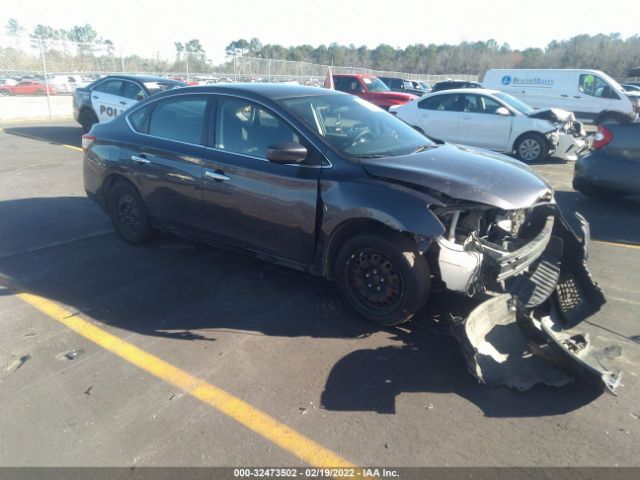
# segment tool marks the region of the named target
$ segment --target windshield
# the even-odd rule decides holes
[[[295,115],[339,152],[352,157],[369,158],[405,155],[436,145],[431,141],[400,120],[376,106],[358,97],[347,95],[322,95],[285,99],[281,102]]]
[[[390,91],[389,87],[378,78],[376,77],[362,77],[362,81],[370,92],[375,92]]]
[[[152,95],[163,91],[168,90],[173,88],[186,86],[186,84],[182,82],[174,81],[154,81],[150,82],[144,82],[144,85],[150,93]]]
[[[495,93],[494,96],[502,101],[507,104],[514,109],[522,113],[527,114],[534,112],[535,110],[534,108],[522,101],[515,98],[510,95],[503,93]]]

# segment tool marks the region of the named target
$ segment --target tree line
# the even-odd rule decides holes
[[[63,61],[69,57],[94,58],[99,65],[111,66],[117,70],[125,62],[133,70],[153,72],[182,71],[188,61],[190,71],[206,72],[210,71],[227,72],[233,71],[233,57],[242,56],[330,65],[422,74],[448,74],[452,73],[482,75],[490,68],[589,68],[601,70],[617,78],[627,78],[630,69],[640,66],[640,34],[623,39],[619,33],[575,36],[566,40],[553,40],[544,48],[512,49],[508,43],[500,44],[492,39],[486,41],[462,42],[456,45],[416,43],[400,49],[383,43],[374,48],[333,43],[314,47],[306,44],[286,47],[278,44],[264,44],[257,38],[233,40],[226,46],[227,61],[216,66],[207,61],[205,51],[199,39],[175,43],[175,59],[166,60],[158,55],[152,58],[134,55],[116,59],[114,43],[98,34],[90,24],[78,25],[66,30],[39,24],[28,34],[33,46],[42,46],[48,55]],[[5,27],[6,35],[19,39],[26,33],[16,19],[10,19]],[[66,42],[77,42],[77,52],[67,51]],[[0,48],[5,56],[10,56],[7,48]]]
[[[538,48],[512,49],[507,43],[500,45],[494,40],[461,43],[456,45],[416,43],[403,49],[381,44],[372,49],[365,46],[331,44],[318,46],[304,45],[286,47],[275,44],[262,44],[258,38],[234,40],[226,48],[227,55],[243,55],[274,59],[300,61],[329,65],[357,67],[378,70],[433,74],[445,74],[454,73],[483,75],[489,68],[582,68],[597,69],[619,78],[627,77],[631,68],[640,67],[640,36],[636,35],[624,39],[617,33],[610,34],[579,35],[566,40],[553,40],[544,49]]]

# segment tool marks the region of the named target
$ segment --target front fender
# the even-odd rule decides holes
[[[444,206],[441,202],[426,194],[400,185],[377,181],[373,180],[369,182],[321,182],[322,218],[322,233],[326,238],[330,237],[338,226],[349,220],[358,219],[367,219],[379,222],[394,230],[411,233],[430,238],[434,238],[444,233],[445,228],[435,215],[429,210],[428,206]]]

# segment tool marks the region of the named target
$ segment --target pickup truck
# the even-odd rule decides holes
[[[391,91],[380,79],[373,75],[357,74],[333,74],[333,78],[335,89],[344,92],[355,95],[376,105],[386,110],[395,105],[402,105],[419,97],[411,94]]]

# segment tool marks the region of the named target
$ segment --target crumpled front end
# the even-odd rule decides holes
[[[527,209],[504,211],[481,205],[462,205],[444,208],[436,212],[447,228],[447,233],[432,245],[439,277],[448,289],[463,293],[479,302],[466,318],[452,324],[452,332],[461,345],[471,372],[481,383],[491,386],[506,385],[525,391],[538,383],[561,386],[580,376],[595,385],[613,392],[620,383],[621,374],[607,365],[608,359],[619,354],[619,350],[613,347],[598,350],[593,347],[588,336],[575,330],[576,325],[595,313],[606,302],[603,293],[592,279],[587,267],[587,260],[590,236],[588,224],[584,218],[576,214],[582,226],[581,239],[576,235],[553,203],[542,203]]]

